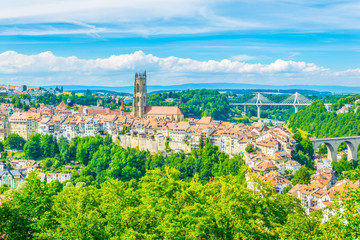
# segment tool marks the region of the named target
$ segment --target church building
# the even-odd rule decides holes
[[[148,106],[147,90],[146,83],[146,72],[142,73],[135,73],[134,93],[133,98],[133,104],[132,113],[134,117],[143,118],[155,118],[161,120],[183,121],[184,116],[180,109],[176,106]]]

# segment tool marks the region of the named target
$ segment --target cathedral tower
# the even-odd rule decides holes
[[[145,108],[147,105],[148,100],[147,99],[146,77],[146,72],[143,73],[135,73],[134,91],[133,100],[133,109],[132,109],[134,118],[135,117],[144,118],[145,116]]]

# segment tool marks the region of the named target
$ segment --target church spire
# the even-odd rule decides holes
[[[121,102],[121,106],[120,110],[122,111],[126,111],[125,110],[123,103],[123,99]]]

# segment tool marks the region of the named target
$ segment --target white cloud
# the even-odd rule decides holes
[[[337,72],[334,73],[335,75],[340,76],[356,76],[354,77],[360,76],[360,68],[355,68],[357,69],[349,69],[345,71]]]
[[[325,71],[326,69],[319,67],[312,63],[278,60],[269,64],[263,64],[259,63],[251,64],[234,60],[224,59],[220,61],[211,60],[205,61],[199,61],[188,58],[180,58],[172,56],[164,58],[157,57],[151,54],[146,54],[142,51],[137,51],[131,54],[113,55],[108,58],[102,58],[86,60],[87,59],[80,59],[74,56],[68,57],[62,57],[56,56],[50,51],[41,53],[34,55],[25,55],[12,51],[8,51],[0,54],[0,73],[6,74],[10,74],[27,72],[31,73],[46,72],[71,72],[75,71],[80,72],[119,71],[123,71],[141,69],[148,69],[152,71],[191,72],[222,73],[269,73],[292,72],[304,72],[308,73]]]
[[[149,79],[150,84],[166,85],[197,82],[242,82],[262,84],[326,84],[358,85],[360,78],[360,69],[354,69],[338,72],[310,63],[295,61],[288,61],[279,59],[269,64],[255,63],[225,59],[218,61],[214,60],[200,61],[188,58],[180,58],[172,56],[163,58],[139,51],[129,54],[113,55],[108,58],[82,59],[75,56],[65,57],[56,56],[50,51],[32,55],[21,54],[13,51],[8,51],[0,54],[0,79],[2,83],[20,83],[30,85],[64,84],[94,85],[127,86],[132,84],[132,74],[136,71],[146,70],[151,73]]]

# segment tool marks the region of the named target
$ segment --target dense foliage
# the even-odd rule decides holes
[[[79,138],[75,138],[69,141],[63,138],[57,139],[50,135],[33,134],[27,142],[19,136],[12,134],[4,142],[6,148],[24,149],[25,157],[41,161],[44,171],[71,173],[72,179],[62,184],[56,181],[50,183],[42,182],[34,174],[30,174],[25,183],[15,190],[10,190],[6,185],[0,186],[0,193],[10,196],[0,204],[0,236],[6,239],[205,239],[358,239],[360,235],[359,223],[360,215],[360,189],[349,192],[345,199],[342,212],[337,204],[332,205],[337,215],[324,222],[321,210],[307,216],[299,201],[291,196],[278,194],[268,184],[258,183],[263,187],[259,193],[246,189],[245,174],[247,168],[241,156],[231,158],[207,141],[199,143],[199,149],[193,149],[190,155],[182,152],[154,155],[147,151],[129,148],[125,149],[114,143],[110,135]],[[295,131],[293,137],[297,143],[294,158],[303,165],[292,180],[293,184],[301,183],[306,184],[310,181],[310,171],[313,167],[312,157],[314,153],[309,138],[301,136],[301,132]],[[303,129],[315,135],[301,125],[298,118],[311,121],[310,126],[315,121],[324,121],[338,116],[324,111],[322,103],[316,103],[292,116],[290,124],[293,129]],[[188,94],[198,99],[189,104],[188,113],[228,118],[220,112],[216,112],[211,104],[201,104],[208,98],[215,102],[218,93],[204,93],[204,98],[193,93]],[[345,158],[332,166],[341,178],[348,178],[353,181],[360,180],[360,168],[347,161]],[[307,117],[308,109],[317,110],[313,120]],[[317,119],[318,114],[331,117]],[[153,98],[152,105],[161,105]],[[164,95],[163,103],[170,96]],[[227,98],[221,98],[229,105]],[[196,104],[204,108],[195,108]],[[188,98],[183,104],[192,100]]]
[[[356,181],[360,180],[360,166],[358,166],[358,167],[352,170],[344,171],[342,171],[342,174],[339,178],[339,180],[346,179],[348,179],[352,181],[352,182],[356,182]]]
[[[181,110],[186,117],[190,117],[199,118],[203,116],[211,116],[218,120],[227,120],[230,108],[229,101],[228,103],[227,95],[222,94],[215,90],[210,90],[202,89],[200,90],[189,90],[178,92],[169,92],[157,93],[150,95],[149,94],[148,103],[151,106],[174,106],[178,105]],[[173,97],[174,101],[167,101],[165,100]]]
[[[12,133],[7,136],[5,140],[5,146],[10,149],[22,150],[26,141],[20,136],[18,134]]]
[[[335,112],[328,112],[322,102],[316,102],[295,114],[291,115],[289,119],[289,126],[293,131],[297,131],[299,129],[317,138],[352,136],[360,136],[360,112],[356,110],[360,104],[353,102],[360,98],[360,96],[348,96],[337,100],[331,107],[336,110],[347,104],[351,104],[352,106],[347,113],[342,113],[338,114]],[[317,155],[322,156],[326,156],[327,152],[326,146],[322,145],[317,150]],[[349,166],[345,166],[344,163],[336,166],[339,172],[349,170]],[[345,143],[342,143],[337,151],[344,151],[347,147]],[[352,169],[356,168],[356,163],[350,159]],[[357,154],[360,158],[360,148],[357,148]]]
[[[342,114],[337,114],[334,112],[327,112],[326,108],[322,102],[316,102],[302,110],[297,113],[292,115],[289,119],[289,127],[293,129],[301,129],[311,134],[318,138],[329,137],[353,136],[360,135],[360,113],[353,113],[353,112]]]
[[[296,146],[295,151],[293,154],[293,159],[297,161],[302,165],[305,166],[310,169],[314,169],[314,165],[313,161],[314,151],[311,141],[308,137],[303,137],[299,131],[296,131],[292,136],[292,137],[296,142]]]
[[[56,139],[53,135],[47,135],[34,134],[29,137],[29,140],[25,143],[24,147],[25,157],[29,159],[37,159],[41,157],[51,157],[55,156],[60,153],[58,143]],[[63,139],[60,140],[63,141]]]
[[[69,98],[70,101],[69,106],[73,106],[74,104],[90,106],[97,105],[97,100],[100,99],[103,101],[103,106],[107,108],[115,109],[119,107],[121,103],[120,102],[116,103],[115,99],[114,99],[110,97],[104,97],[97,95],[93,94],[89,91],[82,95],[78,95],[74,93],[76,92],[72,92],[71,95],[67,94],[62,94],[56,95],[49,92],[46,92],[40,95],[37,100],[37,103],[43,103],[47,105],[56,105],[60,104],[63,100],[66,104]]]
[[[347,171],[352,169],[352,166],[350,161],[343,159],[342,158],[339,162],[335,161],[332,161],[332,168],[340,175],[342,172]]]
[[[360,237],[360,232],[358,228],[360,191],[351,192],[346,199],[345,207],[348,211],[325,222],[322,221],[322,212],[318,211],[309,216],[304,211],[299,201],[291,196],[277,194],[270,185],[259,183],[263,188],[259,193],[246,189],[245,172],[247,168],[241,156],[231,158],[207,141],[201,144],[188,155],[181,152],[164,155],[153,155],[148,152],[130,148],[125,149],[115,144],[110,135],[79,138],[74,138],[69,142],[61,137],[58,141],[52,135],[33,134],[24,145],[25,156],[39,158],[45,171],[67,171],[71,173],[72,179],[62,184],[56,181],[50,183],[42,182],[34,174],[30,174],[25,183],[14,190],[9,190],[7,186],[0,187],[0,193],[10,196],[0,204],[0,234],[7,239],[204,239],[352,239]],[[295,132],[294,137],[299,143],[298,152],[307,158],[311,151],[308,145],[308,140]],[[310,174],[309,170],[303,166],[295,175],[293,183],[308,183]],[[346,172],[354,179],[360,176],[359,169]],[[340,208],[335,204],[335,213]],[[73,168],[64,170],[65,165]],[[73,165],[76,160],[80,165]]]
[[[295,173],[294,178],[292,180],[293,185],[295,186],[297,184],[309,184],[310,182],[310,174],[308,170],[305,166],[301,166],[299,170]]]
[[[31,102],[30,103],[31,96],[27,94],[21,94],[17,96],[13,95],[10,99],[9,97],[0,96],[0,103],[12,103],[15,108],[18,108],[27,111],[30,107],[35,105]],[[29,103],[27,104],[26,105],[26,100]]]
[[[237,175],[244,172],[244,161],[241,156],[235,156],[231,158],[226,154],[218,150],[217,146],[210,144],[208,140],[198,149],[193,149],[190,155],[181,152],[164,155],[154,155],[147,151],[142,151],[132,148],[125,149],[113,143],[110,135],[102,136],[98,135],[94,137],[74,138],[69,142],[65,139],[61,137],[58,141],[51,135],[43,135],[35,134],[30,136],[29,140],[24,144],[24,150],[26,158],[31,159],[37,159],[41,160],[45,171],[62,171],[66,165],[72,165],[75,161],[79,163],[79,166],[74,166],[73,179],[74,182],[84,181],[88,183],[95,181],[100,184],[108,177],[119,179],[123,181],[128,181],[132,179],[139,179],[144,176],[147,170],[159,168],[164,169],[168,167],[174,168],[180,171],[179,178],[189,180],[197,174],[200,180],[204,182],[215,176],[221,176],[229,174]],[[81,165],[82,169],[79,174],[75,168],[79,168]]]
[[[336,111],[337,110],[339,109],[346,104],[349,104],[354,105],[354,102],[358,99],[360,99],[360,95],[349,95],[351,96],[347,96],[339,99],[334,103],[332,105],[332,109]]]
[[[298,200],[290,196],[277,194],[273,189],[264,185],[261,193],[254,193],[246,188],[244,181],[234,176],[217,177],[207,184],[200,184],[197,174],[188,182],[180,179],[180,172],[172,168],[167,168],[163,171],[157,169],[149,171],[138,181],[133,180],[125,182],[112,179],[108,179],[98,187],[67,183],[64,187],[56,181],[50,183],[42,182],[32,173],[24,185],[8,193],[11,197],[3,201],[0,207],[0,234],[8,239],[171,239],[354,239],[360,236],[359,225],[359,205],[360,191],[351,192],[345,203],[346,213],[325,222],[321,222],[321,212],[316,212],[311,216],[306,215]]]

